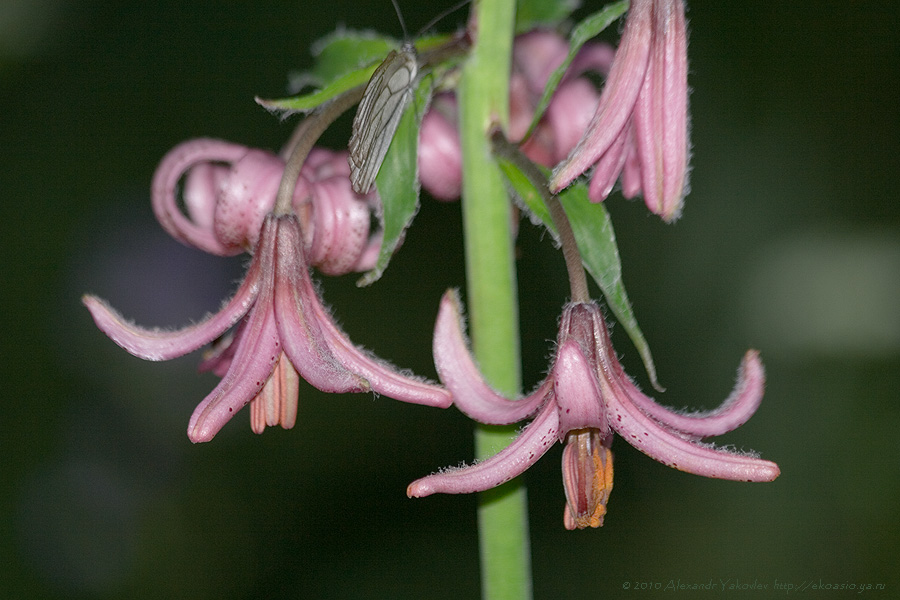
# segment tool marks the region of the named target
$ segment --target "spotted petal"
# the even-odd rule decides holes
[[[189,422],[188,435],[193,442],[210,441],[231,417],[258,394],[269,378],[281,353],[281,346],[272,307],[275,293],[275,284],[271,276],[262,276],[257,302],[232,343],[235,348],[234,356],[224,376],[217,386],[196,408]],[[275,235],[265,235],[265,231],[261,236],[251,268],[257,268],[264,274],[273,272],[274,267]]]
[[[248,152],[248,148],[239,145],[212,139],[196,139],[178,145],[166,155],[154,174],[152,185],[152,202],[155,215],[164,229],[181,242],[213,254],[227,256],[244,252],[240,246],[226,246],[216,236],[212,228],[194,222],[183,214],[176,200],[176,193],[179,181],[184,174],[195,165],[218,161],[229,163],[237,161]]]
[[[225,375],[216,387],[196,408],[189,422],[188,435],[192,442],[203,442],[211,440],[228,421],[260,392],[273,371],[281,350],[272,310],[258,306],[252,312],[239,338],[234,341],[237,346],[234,358]],[[272,293],[271,288],[266,290],[267,296]]]
[[[707,477],[741,481],[758,482],[773,481],[780,473],[778,466],[772,462],[702,444],[686,439],[674,431],[659,424],[631,402],[621,384],[617,381],[600,377],[601,387],[607,406],[609,423],[628,443],[652,458],[672,468]]]

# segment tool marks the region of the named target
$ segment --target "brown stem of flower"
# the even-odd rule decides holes
[[[304,121],[298,128],[297,139],[286,162],[285,167],[276,198],[275,207],[273,211],[275,215],[287,215],[293,213],[292,200],[298,177],[308,155],[319,138],[330,125],[342,114],[360,102],[365,89],[365,85],[360,85],[337,96],[330,101],[316,108]]]
[[[509,141],[500,129],[495,129],[491,135],[492,146],[495,154],[513,163],[525,176],[540,194],[549,211],[557,232],[567,269],[573,302],[589,302],[590,298],[587,281],[581,257],[571,225],[557,195],[552,194],[549,189],[547,176],[516,145]]]
[[[455,35],[445,43],[431,49],[421,51],[418,56],[419,66],[425,68],[440,64],[452,58],[464,55],[470,50],[472,45],[471,38],[468,32],[464,30]]]

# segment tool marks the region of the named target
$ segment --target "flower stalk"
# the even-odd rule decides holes
[[[488,133],[495,126],[505,127],[508,121],[509,94],[508,83],[511,66],[515,5],[512,0],[482,0],[475,3],[473,11],[473,49],[463,71],[459,89],[460,130],[463,166],[462,210],[464,225],[468,302],[470,308],[473,349],[485,376],[495,388],[516,396],[521,384],[518,317],[511,210],[501,172],[493,160]],[[489,599],[531,598],[530,550],[527,519],[527,501],[525,489],[519,480],[480,495],[478,514],[481,560],[482,598]],[[514,428],[482,426],[476,430],[476,455],[480,458],[490,456],[509,443],[514,435]]]

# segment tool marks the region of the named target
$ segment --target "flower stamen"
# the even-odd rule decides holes
[[[251,430],[260,435],[269,426],[279,425],[284,429],[291,429],[296,422],[299,392],[299,375],[283,351],[282,352],[270,377],[261,391],[250,403]]]
[[[604,437],[599,429],[589,428],[570,431],[566,436],[566,444],[563,451],[562,464],[563,480],[567,501],[564,512],[564,524],[567,530],[601,527],[606,513],[606,507],[613,484],[613,466],[612,453],[609,447],[613,436],[609,433]]]

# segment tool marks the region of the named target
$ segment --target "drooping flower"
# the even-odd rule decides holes
[[[687,35],[683,0],[632,0],[623,34],[595,113],[584,135],[566,160],[556,167],[549,187],[555,194],[596,164],[588,195],[595,202],[606,198],[621,175],[623,196],[630,198],[641,192],[649,209],[667,221],[678,219],[688,184]]]
[[[446,407],[452,402],[449,393],[441,387],[403,373],[354,345],[333,321],[310,277],[306,246],[315,254],[317,243],[326,264],[350,266],[366,251],[369,217],[366,211],[365,231],[352,227],[354,210],[334,211],[329,219],[306,215],[317,228],[310,242],[305,242],[299,218],[292,212],[285,214],[273,212],[275,193],[270,181],[278,157],[222,142],[201,139],[200,144],[179,146],[161,165],[154,182],[154,207],[161,224],[178,239],[215,254],[234,254],[247,247],[254,251],[246,276],[232,299],[217,313],[194,325],[175,331],[142,328],[130,323],[99,298],[88,295],[82,299],[100,329],[131,354],[149,360],[169,360],[213,343],[212,350],[200,366],[223,378],[195,410],[188,425],[188,435],[193,442],[209,441],[239,409],[252,401],[251,420],[254,431],[260,432],[267,425],[293,426],[296,415],[299,376],[324,392],[359,392],[371,390],[405,402]],[[229,162],[231,167],[204,164],[185,181],[186,215],[181,213],[174,198],[175,185],[189,165],[194,165],[201,154],[207,160]],[[316,191],[316,176],[302,177],[294,201]],[[335,248],[349,250],[354,259],[342,262]],[[333,239],[334,228],[353,238],[349,248],[346,239]],[[326,169],[314,160],[310,168]]]
[[[614,432],[643,453],[668,466],[702,476],[741,481],[760,482],[774,480],[780,472],[776,463],[704,444],[701,439],[734,430],[749,419],[761,403],[764,385],[764,370],[755,350],[746,352],[734,392],[718,409],[704,413],[679,413],[663,407],[642,393],[624,372],[615,355],[600,308],[593,302],[568,303],[562,315],[556,353],[549,375],[532,394],[519,400],[509,400],[491,389],[484,380],[469,353],[462,327],[458,299],[450,292],[443,298],[436,326],[434,342],[435,363],[442,382],[453,395],[454,404],[467,415],[482,423],[501,425],[535,417],[508,447],[492,457],[468,467],[446,470],[411,483],[406,493],[411,497],[421,497],[436,493],[467,493],[487,490],[510,480],[527,470],[557,441],[567,443],[563,453],[563,477],[567,500],[564,517],[567,529],[601,526],[612,484],[612,455],[610,448]]]

